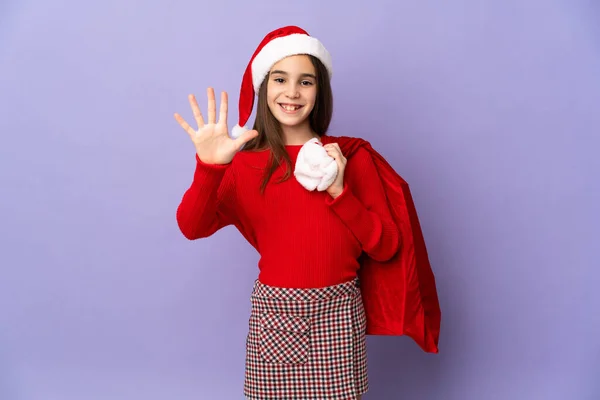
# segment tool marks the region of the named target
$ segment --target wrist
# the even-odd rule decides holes
[[[196,156],[196,160],[203,164],[207,165],[216,166],[224,166],[228,165],[232,161],[221,160],[217,160],[210,158],[209,158],[202,156],[197,152],[195,156]]]
[[[345,189],[346,189],[346,186],[345,183],[343,187],[338,187],[332,188],[331,186],[328,190],[329,195],[334,199],[335,199],[341,195],[342,195]]]

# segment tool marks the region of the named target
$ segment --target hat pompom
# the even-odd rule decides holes
[[[245,132],[249,130],[247,127],[243,126],[243,127],[238,124],[236,124],[233,128],[231,134],[231,135],[233,139],[237,139],[239,137]]]

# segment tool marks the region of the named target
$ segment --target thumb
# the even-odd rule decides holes
[[[235,141],[237,147],[240,148],[246,143],[254,138],[258,136],[258,134],[259,134],[257,130],[249,130],[240,135]]]

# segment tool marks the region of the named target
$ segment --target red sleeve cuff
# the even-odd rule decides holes
[[[194,176],[194,181],[201,182],[203,186],[212,189],[218,187],[226,171],[231,164],[209,164],[205,163],[199,159],[198,155],[196,153],[196,168]]]
[[[326,203],[340,218],[363,244],[368,244],[363,241],[368,240],[373,232],[372,231],[374,221],[368,210],[352,192],[348,186],[344,183],[344,188],[342,192],[338,197],[334,198],[330,196],[326,199]]]

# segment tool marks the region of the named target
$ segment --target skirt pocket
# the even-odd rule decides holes
[[[263,313],[260,318],[260,354],[264,361],[269,363],[286,364],[302,364],[307,362],[310,348],[310,318],[271,313]]]

